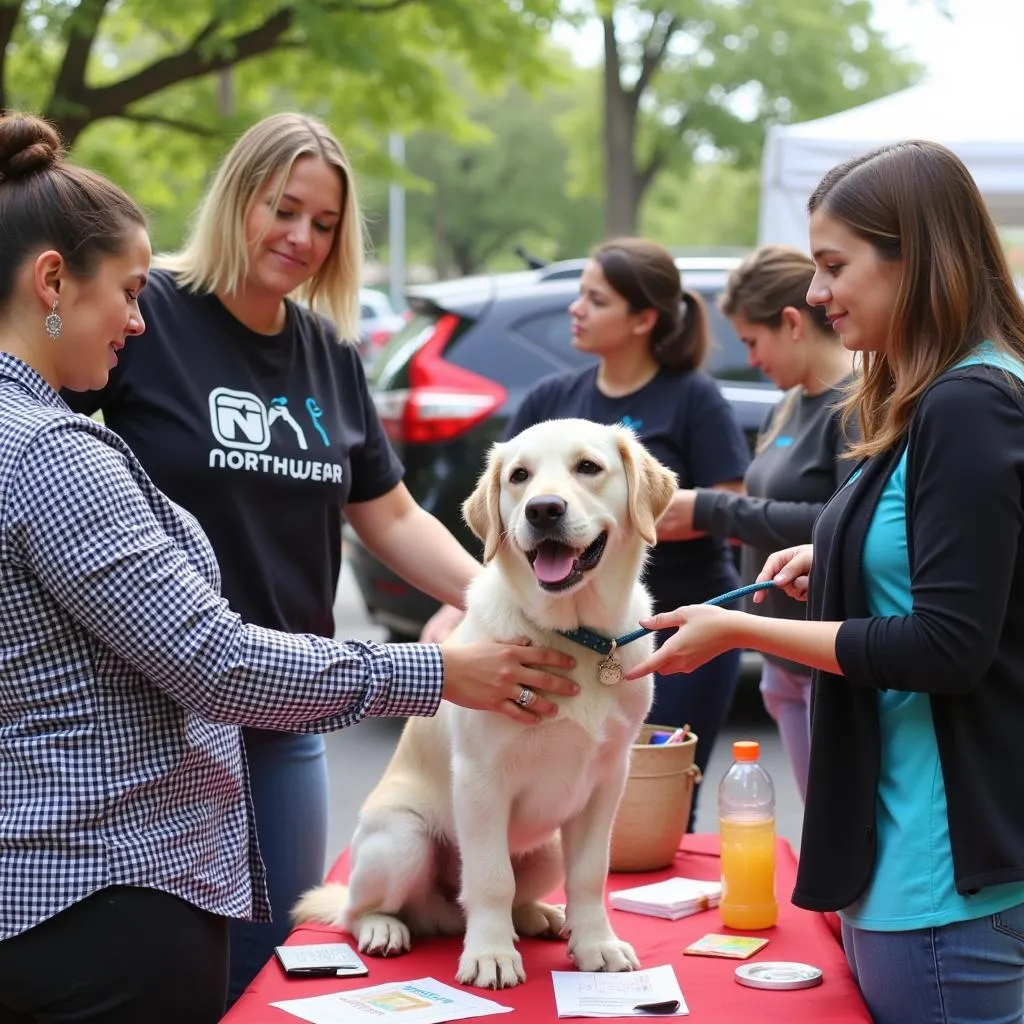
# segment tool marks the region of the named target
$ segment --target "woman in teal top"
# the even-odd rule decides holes
[[[1024,1019],[1024,775],[1019,766],[1024,733],[1024,311],[991,220],[967,169],[950,151],[932,143],[906,142],[880,149],[829,171],[810,199],[811,245],[817,269],[807,299],[823,307],[846,347],[862,354],[864,371],[847,407],[859,417],[863,440],[853,448],[859,467],[824,509],[815,526],[812,544],[775,553],[760,574],[810,603],[806,621],[773,619],[710,607],[682,608],[644,624],[678,629],[653,658],[633,671],[685,671],[737,645],[798,661],[814,669],[811,753],[800,864],[793,901],[808,909],[840,911],[847,959],[878,1024],[1018,1022]]]
[[[718,303],[748,350],[749,365],[760,368],[785,394],[764,422],[754,457],[744,476],[745,493],[709,488],[681,489],[673,506],[681,527],[742,543],[741,572],[744,583],[754,579],[770,554],[784,546],[810,542],[814,524],[823,507],[854,467],[844,455],[850,439],[842,425],[838,399],[851,382],[853,354],[841,344],[821,308],[807,304],[806,293],[814,272],[814,263],[804,252],[788,246],[766,245],[753,252],[731,272]],[[765,708],[775,721],[802,799],[806,791],[810,736],[810,671],[800,664],[765,655],[762,660],[760,688]],[[768,616],[804,619],[804,608],[780,593],[770,593],[755,609]]]

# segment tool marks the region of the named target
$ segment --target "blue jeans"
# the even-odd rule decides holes
[[[323,881],[325,871],[328,812],[328,780],[324,739],[316,734],[303,735],[243,729],[258,839],[266,871],[273,922],[268,924],[234,920],[230,924],[230,971],[228,995],[229,1007],[241,994],[288,934],[290,911],[303,891]]]
[[[848,962],[876,1024],[1020,1024],[1024,1019],[1024,903],[996,914],[940,927],[898,932],[867,931],[842,924],[843,943]]]
[[[698,738],[695,761],[702,774],[706,771],[717,737],[727,719],[738,683],[741,651],[735,650],[716,657],[691,673],[670,675],[656,674],[654,702],[647,717],[647,723],[676,727],[688,724]],[[694,791],[688,831],[693,831],[700,785]]]

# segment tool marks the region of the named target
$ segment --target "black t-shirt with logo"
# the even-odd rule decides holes
[[[700,370],[676,375],[662,369],[646,384],[631,394],[613,398],[602,394],[597,385],[597,366],[546,377],[531,389],[522,402],[506,432],[507,438],[538,422],[558,418],[582,418],[601,423],[628,425],[654,457],[676,473],[680,488],[707,487],[727,481],[742,479],[750,461],[749,448],[736,418],[714,379]],[[646,582],[658,610],[670,610],[680,605],[704,601],[737,586],[739,577],[727,544],[718,538],[706,537],[689,541],[659,542],[653,551],[646,572]]]
[[[335,591],[341,563],[342,510],[346,503],[375,499],[392,489],[402,478],[403,468],[390,446],[368,393],[362,365],[354,347],[340,343],[330,322],[289,300],[285,327],[279,335],[265,336],[247,329],[212,295],[197,295],[179,288],[167,272],[156,270],[140,301],[147,328],[141,338],[129,339],[104,391],[63,395],[74,409],[89,414],[102,409],[105,423],[128,443],[159,489],[197,518],[213,545],[223,576],[222,594],[247,622],[275,629],[332,636]]]

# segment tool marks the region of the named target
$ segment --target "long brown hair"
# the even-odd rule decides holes
[[[681,373],[698,368],[703,364],[709,348],[708,315],[702,299],[695,293],[685,289],[672,255],[660,245],[644,238],[617,238],[605,242],[592,252],[592,257],[600,266],[609,286],[627,301],[633,313],[653,308],[657,313],[657,320],[651,332],[649,342],[651,355],[658,364],[672,372]]]
[[[932,142],[912,140],[885,146],[836,166],[825,175],[807,203],[812,216],[819,209],[871,244],[881,260],[901,262],[901,276],[885,351],[865,353],[862,383],[845,402],[844,417],[858,416],[863,440],[852,446],[851,456],[872,456],[891,449],[903,438],[918,400],[929,385],[985,339],[1024,362],[1024,303],[1017,291],[996,230],[975,182],[961,160],[947,148]]]
[[[808,304],[807,295],[815,270],[813,260],[801,250],[787,245],[772,244],[760,247],[745,257],[730,273],[718,301],[719,310],[727,317],[741,317],[748,322],[775,330],[781,327],[785,308],[793,308],[810,321],[810,330],[839,344],[823,308]],[[777,437],[797,407],[803,390],[799,386],[789,390],[777,406],[767,430],[759,436],[756,448],[758,454],[768,448]]]

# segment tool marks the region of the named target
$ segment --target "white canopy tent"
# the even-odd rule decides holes
[[[970,79],[928,81],[871,103],[827,117],[798,124],[774,126],[768,132],[762,165],[762,190],[759,223],[759,243],[786,243],[808,249],[806,201],[826,171],[837,164],[885,143],[911,138],[927,139],[947,145],[964,161],[976,181],[998,226],[1024,228],[1024,101],[1017,68],[996,70],[1007,77],[1003,81]]]

